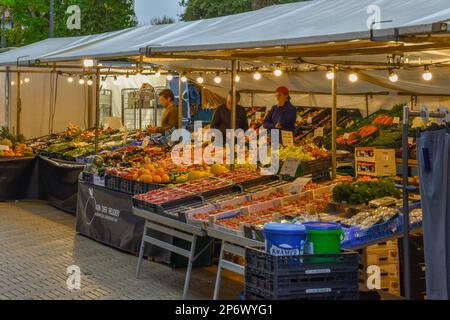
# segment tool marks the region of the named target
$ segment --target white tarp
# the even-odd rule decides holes
[[[393,28],[401,28],[400,34],[431,32],[431,24],[450,20],[450,4],[448,0],[425,1],[421,0],[314,0],[310,1],[268,7],[255,11],[218,18],[156,26],[145,26],[94,36],[60,39],[50,39],[0,55],[0,64],[15,64],[18,57],[29,56],[25,60],[62,61],[80,59],[87,57],[102,58],[139,55],[141,49],[151,47],[153,51],[203,50],[245,48],[263,46],[289,45],[369,38],[368,20],[372,19],[375,12],[367,10],[375,5],[380,9],[378,19],[385,21],[390,21],[377,26],[383,30],[377,30],[376,34],[393,34]]]

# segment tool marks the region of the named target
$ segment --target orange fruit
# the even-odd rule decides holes
[[[145,175],[141,177],[142,182],[150,184],[154,182],[153,176],[149,175]]]
[[[154,183],[162,183],[162,180],[161,176],[157,175],[154,175],[153,178]]]
[[[165,174],[165,170],[163,169],[158,169],[155,171],[155,175],[157,175],[161,177],[163,177]]]
[[[140,176],[137,172],[135,175],[134,173],[133,180],[137,181],[138,179],[139,181]]]
[[[144,169],[140,170],[140,175],[149,175],[152,173],[147,169]]]
[[[150,164],[148,164],[145,166],[147,170],[151,172],[155,171],[155,169],[154,165]]]
[[[170,183],[170,177],[166,174],[162,176],[162,183]]]

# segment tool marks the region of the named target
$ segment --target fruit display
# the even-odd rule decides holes
[[[306,162],[313,161],[321,159],[324,159],[328,157],[328,153],[326,149],[320,148],[313,144],[303,145],[304,146],[293,145],[285,147],[280,147],[279,154],[279,158],[281,162],[283,162],[290,158],[295,158],[300,160],[300,162]]]
[[[0,130],[0,157],[20,157],[33,156],[34,152],[32,148],[24,143],[25,139],[22,135],[15,135],[10,132],[8,128],[2,127]]]
[[[179,184],[174,187],[178,190],[182,190],[187,191],[194,194],[199,194],[228,187],[232,185],[230,182],[214,178],[202,178],[204,179],[190,181],[185,183]]]
[[[250,170],[244,169],[238,169],[238,170],[221,173],[217,175],[218,178],[226,180],[231,181],[236,184],[242,183],[244,182],[253,180],[261,177],[261,176],[258,172]]]
[[[168,203],[173,201],[180,200],[193,196],[193,194],[187,191],[174,189],[170,188],[164,188],[152,191],[145,194],[135,196],[134,199],[146,202],[152,204],[160,205]]]
[[[366,204],[372,200],[388,196],[400,197],[400,191],[395,187],[394,183],[390,180],[381,180],[379,181],[371,181],[363,182],[347,183],[340,185],[336,186],[333,191],[333,198],[335,202],[341,203],[345,203],[355,205],[362,204]]]

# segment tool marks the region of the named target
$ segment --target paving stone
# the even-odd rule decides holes
[[[75,233],[75,217],[60,211],[40,202],[0,203],[0,300],[16,299],[21,300],[35,299],[40,300],[64,299],[75,300],[150,300],[181,299],[184,284],[185,270],[174,270],[167,266],[149,261],[144,261],[140,279],[135,278],[135,270],[137,263],[137,257],[116,250]],[[190,299],[211,299],[214,289],[215,273],[208,270],[194,268],[191,281]],[[225,276],[222,282],[222,299],[237,299],[243,288],[242,283],[231,280]],[[66,272],[67,266],[78,265],[81,269],[81,291],[68,290],[66,282],[69,276]]]

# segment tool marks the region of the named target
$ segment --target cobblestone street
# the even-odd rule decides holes
[[[0,300],[22,299],[75,299],[90,300],[94,299],[157,300],[181,299],[186,269],[172,269],[165,265],[144,261],[140,280],[135,278],[135,272],[137,257],[110,248],[75,233],[75,217],[48,206],[44,203],[32,202],[26,203],[0,203]],[[212,299],[215,277],[215,268],[197,268],[193,271],[189,299]],[[242,283],[236,275],[225,273],[222,285],[222,298],[236,300],[243,289]],[[81,289],[76,291],[68,291],[66,283],[69,275],[65,271],[72,265],[80,266],[81,270]]]

